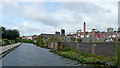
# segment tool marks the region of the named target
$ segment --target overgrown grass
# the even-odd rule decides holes
[[[60,46],[59,49],[51,49],[50,53],[51,52],[55,52],[53,53],[58,54],[63,57],[75,60],[80,62],[84,64],[93,64],[99,66],[110,66],[112,65],[107,65],[104,63],[109,62],[113,62],[113,60],[109,57],[98,56],[91,54],[83,52],[79,52],[76,50],[70,50],[70,49],[66,47]],[[106,61],[101,61],[103,60],[108,60]],[[64,48],[66,49],[63,49]]]
[[[113,58],[112,58],[114,62],[114,65],[119,66],[120,66],[120,44],[119,42],[115,49],[115,54]]]
[[[73,59],[85,64],[103,64],[99,61],[100,60],[94,57],[88,57],[90,58],[80,55],[82,54],[79,54],[73,51],[69,51],[65,52],[59,52],[59,56],[60,55],[67,58]]]

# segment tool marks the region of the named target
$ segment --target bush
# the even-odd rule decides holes
[[[69,51],[65,52],[61,52],[58,54],[64,57],[76,60],[82,62],[80,63],[85,63],[88,64],[86,63],[96,64],[100,63],[99,59],[92,57],[85,57],[81,55],[76,53],[77,52],[72,51]]]
[[[71,38],[72,41],[75,41],[76,38]]]
[[[120,43],[119,43],[116,48],[115,50],[115,54],[113,58],[114,62],[115,62],[114,65],[119,66],[120,66]]]
[[[82,39],[77,39],[77,42],[82,42]]]
[[[31,40],[22,40],[23,43],[33,43],[33,41]]]
[[[52,37],[48,39],[48,42],[61,42],[63,40],[61,38],[53,37]]]
[[[36,45],[39,46],[43,46],[43,38],[41,37],[39,37],[36,42]]]
[[[58,47],[59,51],[70,51],[70,48],[68,46],[64,46],[64,48],[62,45]]]
[[[17,42],[21,42],[22,41],[21,37],[17,37]]]
[[[7,45],[11,44],[10,43],[10,40],[4,39],[2,39],[2,46]]]

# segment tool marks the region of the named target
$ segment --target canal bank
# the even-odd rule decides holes
[[[49,52],[52,52],[61,56],[65,58],[71,59],[79,62],[82,64],[92,65],[98,67],[98,66],[101,67],[117,67],[117,66],[114,60],[114,57],[110,58],[111,57],[106,57],[94,55],[92,54],[79,51],[79,52],[75,49],[76,50],[72,50],[67,46],[58,46],[58,48],[57,49],[53,47],[54,48],[49,48],[52,50]],[[49,47],[42,46],[40,47],[47,48]]]
[[[19,46],[20,45],[22,44],[20,43],[17,43],[13,44],[5,46],[0,47],[0,58],[1,58],[10,52],[15,48]]]

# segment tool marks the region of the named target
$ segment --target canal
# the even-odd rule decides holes
[[[85,67],[84,66],[86,67],[87,66],[83,64],[79,64],[78,62],[68,59],[62,58],[62,57],[57,55],[50,52],[49,53],[50,49],[48,49],[42,48],[32,44],[26,43],[21,44],[19,47],[16,48],[4,57],[2,59],[2,65],[5,66],[81,66]]]

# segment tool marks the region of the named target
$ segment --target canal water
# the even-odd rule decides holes
[[[79,64],[78,63],[78,62],[68,59],[62,58],[62,57],[57,55],[50,52],[49,53],[50,49],[48,49],[42,48],[32,44],[24,43],[22,44],[18,47],[16,48],[4,57],[2,59],[2,65],[5,66],[85,66],[87,65]]]

